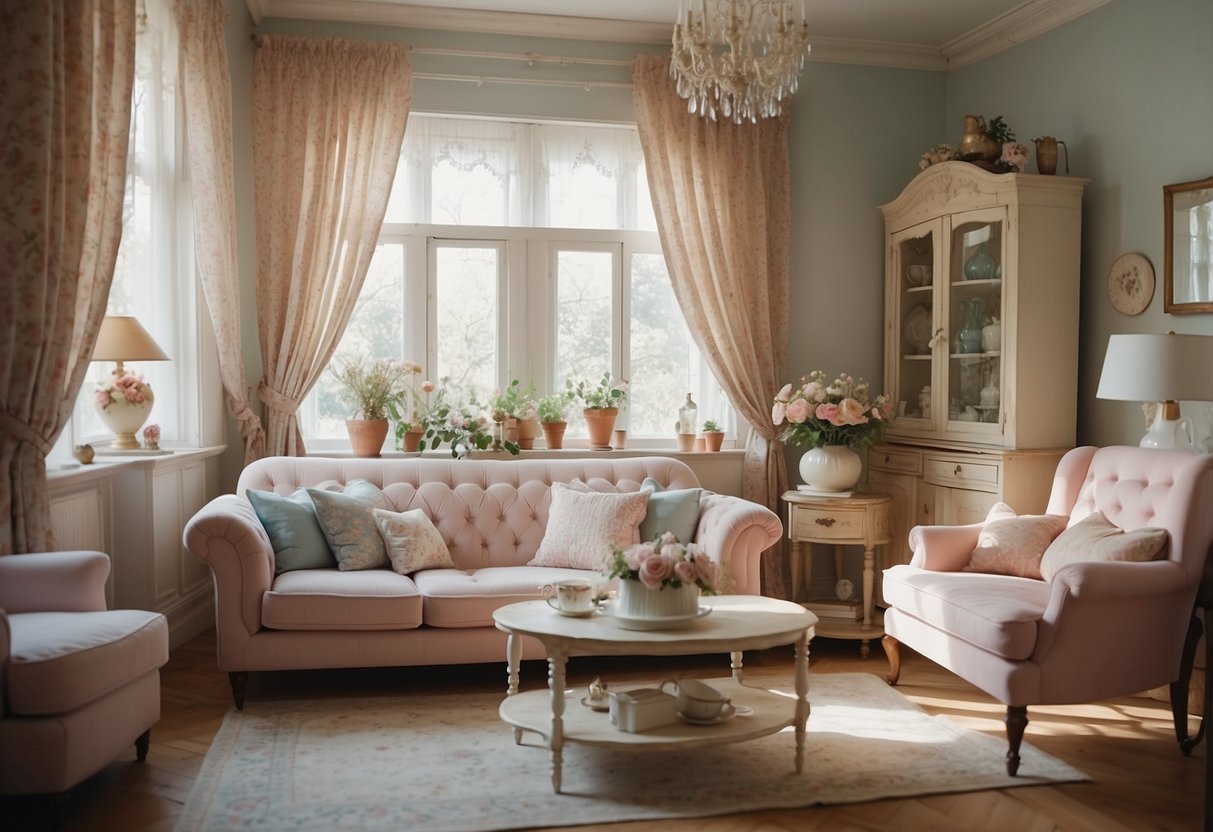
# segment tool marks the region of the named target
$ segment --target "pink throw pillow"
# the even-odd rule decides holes
[[[1060,515],[1033,515],[1017,516],[1011,508],[1003,503],[998,503],[990,510],[969,563],[964,567],[965,571],[1008,575],[1036,579],[1042,579],[1041,566],[1042,557],[1049,546],[1065,529],[1068,518]]]
[[[1050,580],[1063,567],[1073,563],[1118,561],[1133,562],[1146,562],[1157,559],[1165,552],[1170,535],[1165,529],[1149,527],[1126,533],[1107,520],[1102,512],[1097,511],[1064,531],[1048,548],[1040,565],[1041,573],[1045,580]]]
[[[566,484],[557,482],[551,485],[551,503],[545,533],[535,556],[527,565],[595,570],[601,569],[614,547],[625,548],[639,542],[639,524],[645,518],[650,492],[616,493],[582,492]]]

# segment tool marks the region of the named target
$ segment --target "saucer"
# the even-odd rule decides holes
[[[722,709],[721,714],[716,717],[705,719],[693,718],[678,711],[678,717],[683,721],[689,724],[699,726],[708,726],[720,724],[736,715],[739,710],[731,704],[727,704]]]
[[[608,606],[603,610],[606,616],[614,619],[616,624],[623,629],[638,630],[651,630],[672,629],[689,623],[710,614],[713,608],[707,606],[700,606],[695,613],[684,615],[662,617],[638,618],[621,615],[612,606]]]
[[[580,701],[582,705],[594,711],[603,712],[609,710],[609,697],[603,697],[599,704],[594,704],[588,696],[586,697],[582,697]]]
[[[575,611],[568,611],[552,607],[552,609],[560,615],[565,617],[582,618],[588,618],[600,611],[596,607],[589,610]]]

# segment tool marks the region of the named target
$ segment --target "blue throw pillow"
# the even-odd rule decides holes
[[[641,541],[652,540],[667,531],[673,533],[680,543],[693,540],[699,516],[702,488],[667,490],[650,476],[643,481],[641,489],[651,491],[646,515],[639,528]]]
[[[302,569],[334,567],[336,562],[319,525],[311,498],[303,488],[286,497],[271,492],[248,490],[246,495],[268,535],[275,554],[275,574]]]

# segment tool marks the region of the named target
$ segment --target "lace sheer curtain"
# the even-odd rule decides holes
[[[21,81],[0,85],[0,126],[8,175],[0,192],[0,279],[9,302],[0,306],[0,554],[53,550],[45,459],[69,417],[85,375],[105,310],[122,230],[122,210],[135,55],[135,11],[131,3],[109,0],[6,4],[0,40],[7,78]]]
[[[253,131],[258,259],[257,282],[258,320],[263,367],[259,396],[266,405],[266,454],[303,456],[306,452],[296,416],[300,404],[328,364],[353,311],[373,256],[399,159],[412,93],[407,48],[399,44],[300,37],[259,37],[253,77]]]
[[[662,246],[678,300],[700,349],[739,413],[750,425],[743,471],[742,496],[780,513],[780,500],[788,481],[782,447],[770,418],[771,401],[783,382],[787,358],[790,242],[790,197],[787,131],[789,112],[753,125],[711,121],[688,113],[669,78],[669,58],[640,55],[633,61],[633,99]],[[764,594],[785,595],[780,558],[763,558]]]

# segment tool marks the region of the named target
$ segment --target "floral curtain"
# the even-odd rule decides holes
[[[227,405],[245,442],[245,464],[265,455],[265,436],[260,418],[253,409],[245,378],[241,343],[233,165],[231,87],[224,29],[228,14],[224,0],[176,0],[175,11],[180,32],[181,85],[183,90],[193,215],[196,262],[215,333],[221,378]]]
[[[305,451],[296,416],[297,407],[328,364],[353,311],[374,252],[400,154],[412,93],[407,48],[398,44],[301,37],[259,37],[253,76],[253,129],[258,257],[257,288],[259,328],[263,366],[259,395],[267,407],[266,452],[271,455],[303,455]]]
[[[0,15],[0,131],[3,136],[4,187],[0,189],[0,274],[6,301],[0,304],[0,555],[53,549],[45,458],[69,417],[83,380],[105,310],[122,228],[122,209],[135,56],[135,4],[113,0],[48,0],[35,3],[5,3]]]
[[[641,54],[633,61],[633,99],[659,233],[676,297],[696,341],[732,404],[751,427],[745,451],[742,496],[780,513],[780,498],[788,483],[782,447],[770,417],[771,402],[782,383],[787,359],[790,237],[790,199],[787,106],[782,116],[742,126],[689,114],[669,77],[669,58]],[[764,593],[786,596],[781,559],[768,557],[763,560]]]

